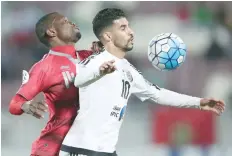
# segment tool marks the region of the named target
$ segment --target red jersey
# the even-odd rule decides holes
[[[21,106],[23,102],[17,102],[20,98],[24,98],[28,101],[33,99],[38,93],[43,92],[45,97],[45,100],[48,105],[49,109],[49,120],[46,126],[42,131],[40,137],[33,143],[31,155],[36,156],[58,156],[62,142],[71,125],[77,114],[77,111],[79,107],[79,101],[78,90],[73,84],[76,73],[76,67],[75,63],[86,58],[93,53],[90,51],[80,51],[76,53],[74,46],[59,46],[61,47],[56,47],[50,50],[50,52],[44,56],[42,60],[41,60],[32,67],[28,75],[24,75],[24,79],[22,85],[17,93],[18,98],[12,101],[10,105],[10,112],[13,114],[22,114]]]

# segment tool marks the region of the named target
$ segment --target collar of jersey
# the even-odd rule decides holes
[[[76,50],[74,46],[72,45],[67,45],[65,46],[57,46],[50,49],[53,51],[59,53],[70,55],[75,58],[76,56]]]
[[[121,59],[112,54],[106,50],[103,52],[105,53],[109,56],[116,60],[121,60],[121,61],[125,60],[125,58],[121,58]]]

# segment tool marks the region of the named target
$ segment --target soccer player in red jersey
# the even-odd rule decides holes
[[[79,105],[78,89],[74,87],[73,84],[77,69],[75,64],[91,55],[92,51],[83,50],[77,52],[74,47],[74,45],[81,37],[78,27],[61,14],[55,12],[43,16],[37,23],[35,29],[38,39],[50,49],[49,53],[44,56],[40,61],[33,65],[29,73],[23,70],[23,83],[16,95],[11,100],[9,108],[9,112],[14,115],[20,115],[24,113],[30,114],[37,118],[42,118],[42,113],[49,109],[49,120],[46,126],[42,131],[40,137],[33,143],[32,147],[31,156],[58,156],[61,144],[72,123],[76,116]],[[37,102],[33,101],[34,97],[41,92],[45,93],[44,94],[46,104],[42,102]],[[94,44],[95,48],[101,48],[95,44]]]

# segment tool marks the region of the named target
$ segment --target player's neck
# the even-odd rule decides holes
[[[70,45],[75,46],[75,43],[71,42],[69,43],[65,43],[61,41],[57,42],[51,42],[51,48],[59,46],[66,46]]]
[[[125,56],[126,52],[114,46],[105,46],[106,51],[107,51],[113,55],[120,59],[123,59]]]

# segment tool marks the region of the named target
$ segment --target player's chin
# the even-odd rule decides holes
[[[75,42],[79,41],[81,38],[82,37],[80,32],[76,32],[74,38],[75,38]]]
[[[128,45],[125,49],[127,51],[131,51],[133,48],[133,44]]]

